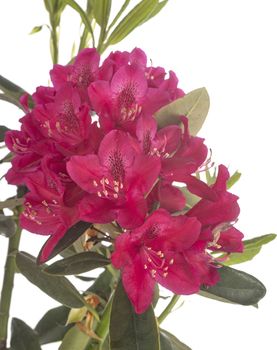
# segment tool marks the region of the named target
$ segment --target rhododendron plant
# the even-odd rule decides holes
[[[179,87],[176,73],[150,63],[144,51],[137,47],[130,51],[113,51],[105,58],[101,54],[108,45],[114,43],[113,33],[108,39],[107,23],[101,21],[98,48],[80,48],[80,52],[67,65],[55,64],[50,73],[52,86],[40,86],[30,95],[19,90],[19,103],[25,114],[20,120],[20,130],[5,130],[4,142],[11,153],[11,166],[6,175],[7,182],[18,187],[18,196],[1,205],[13,209],[20,228],[48,237],[36,260],[26,252],[17,252],[16,262],[19,271],[33,283],[66,307],[64,323],[68,324],[47,337],[47,342],[62,341],[61,349],[69,350],[70,338],[85,337],[77,349],[119,349],[168,350],[163,344],[166,340],[172,349],[177,349],[170,334],[158,329],[153,309],[159,299],[158,284],[173,293],[173,301],[157,319],[160,324],[180,295],[188,295],[205,291],[205,296],[244,305],[256,305],[265,293],[264,285],[252,276],[226,266],[234,253],[244,253],[243,235],[235,226],[240,212],[238,197],[229,190],[238,174],[230,175],[226,166],[214,164],[205,140],[196,135],[207,115],[208,95],[205,88],[186,93]],[[99,267],[106,269],[82,295],[63,275],[78,275]],[[90,19],[97,14],[86,13],[73,1],[65,1],[85,18],[86,30],[83,35],[93,34]],[[42,342],[44,318],[34,331],[18,321],[23,333],[28,330],[35,342]],[[128,333],[137,332],[135,325],[127,320],[130,316],[148,337],[128,338]],[[138,6],[149,14],[146,5],[155,4],[157,13],[165,4],[157,1],[142,1]],[[225,275],[237,284],[239,293],[229,293]],[[0,349],[6,349],[7,332],[0,326]],[[45,264],[59,253],[63,258],[49,265]],[[14,329],[11,344],[15,350],[18,335]],[[116,329],[122,325],[126,336],[119,337]],[[57,14],[50,6],[46,8],[52,17]],[[96,1],[94,6],[101,6],[104,15],[107,8]],[[58,323],[54,312],[50,322]],[[217,288],[222,284],[224,293]],[[127,316],[120,315],[123,309]]]

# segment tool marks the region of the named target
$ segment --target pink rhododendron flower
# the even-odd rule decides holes
[[[201,228],[201,225],[196,218],[189,218],[184,215],[176,216],[172,216],[164,210],[159,209],[147,218],[143,225],[133,230],[122,234],[117,237],[115,247],[115,251],[112,256],[112,262],[115,267],[121,269],[123,285],[129,297],[135,308],[136,312],[141,313],[145,311],[152,301],[154,288],[156,282],[169,289],[176,294],[190,294],[198,292],[200,287],[203,282],[202,269],[203,263],[208,271],[214,268],[210,263],[204,250],[198,252],[198,262],[195,258],[190,262],[190,256],[194,250],[194,245],[198,240]],[[206,283],[214,283],[213,278],[209,281],[206,274]]]

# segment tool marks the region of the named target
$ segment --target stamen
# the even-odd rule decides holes
[[[174,259],[172,258],[169,262],[170,266],[171,265],[174,263]]]
[[[98,185],[96,180],[93,180],[93,184],[96,188]]]

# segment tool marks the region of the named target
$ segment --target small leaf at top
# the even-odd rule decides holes
[[[150,306],[146,312],[142,314],[136,314],[132,305],[125,291],[121,281],[120,281],[115,292],[113,302],[110,321],[110,346],[111,350],[127,350],[142,349],[149,350],[160,350],[159,331],[158,333],[157,323],[152,306]]]
[[[161,350],[192,350],[188,346],[184,344],[178,339],[173,335],[167,331],[162,329],[160,329],[160,340]]]
[[[31,35],[37,33],[41,31],[43,27],[43,25],[39,25],[41,26],[35,26],[31,31],[29,34]]]
[[[57,275],[76,275],[92,270],[96,268],[102,267],[108,264],[110,264],[110,260],[104,256],[95,252],[83,252],[58,261],[47,267],[44,271],[50,274]]]
[[[209,96],[205,88],[199,88],[178,99],[163,107],[157,112],[155,114],[156,119],[159,127],[161,128],[168,125],[180,123],[180,116],[186,116],[189,121],[189,130],[191,135],[197,135],[203,124],[205,120],[208,113],[210,103],[209,100]]]
[[[242,271],[238,270],[225,266],[224,266],[219,269],[220,279],[218,283],[214,286],[208,287],[201,287],[201,290],[209,294],[224,299],[221,301],[225,301],[239,304],[244,305],[255,305],[265,296],[266,292],[266,288],[259,280],[252,276]]]
[[[26,323],[21,320],[17,318],[13,318],[12,320],[11,331],[11,350],[41,350],[41,348],[39,342],[39,337],[36,331],[29,327]]]
[[[65,277],[55,276],[49,275],[42,270],[43,266],[38,266],[34,257],[27,253],[23,252],[19,252],[16,256],[16,264],[20,271],[28,280],[39,288],[45,293],[54,299],[68,307],[79,308],[83,306],[84,302],[81,296],[76,289]]]

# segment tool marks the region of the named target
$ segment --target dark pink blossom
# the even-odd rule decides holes
[[[73,156],[67,164],[67,169],[70,176],[81,188],[92,195],[89,200],[92,202],[91,209],[82,212],[88,220],[91,211],[91,217],[97,221],[93,213],[95,213],[94,202],[94,197],[101,199],[99,204],[103,205],[103,210],[108,214],[111,210],[117,214],[117,219],[121,225],[127,228],[142,223],[147,210],[146,201],[144,197],[152,187],[157,179],[160,169],[160,162],[158,158],[154,158],[143,155],[136,140],[126,133],[114,130],[107,134],[101,143],[97,154],[82,156]],[[90,206],[85,198],[87,210]]]
[[[214,268],[204,250],[200,251],[196,243],[200,233],[201,225],[196,218],[189,218],[184,215],[176,216],[171,216],[165,210],[159,209],[147,218],[143,225],[131,231],[126,232],[118,236],[116,240],[114,253],[112,255],[112,262],[115,267],[121,269],[123,285],[137,313],[143,313],[152,301],[154,288],[156,282],[169,289],[176,294],[189,294],[196,293],[205,279],[206,284],[212,284],[217,281],[217,277],[207,278],[212,276],[209,271]],[[198,258],[192,258],[197,251]],[[202,272],[204,268],[206,273]]]

